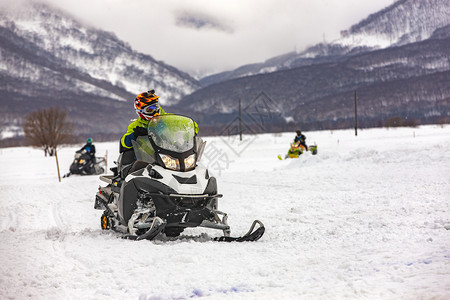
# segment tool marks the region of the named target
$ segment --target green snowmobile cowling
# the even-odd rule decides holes
[[[296,145],[292,144],[291,147],[288,152],[285,156],[284,158],[280,155],[278,155],[278,159],[281,160],[289,158],[299,158],[306,150],[302,147],[304,146]],[[318,152],[318,146],[316,145],[309,145],[308,148],[312,155],[316,155]]]

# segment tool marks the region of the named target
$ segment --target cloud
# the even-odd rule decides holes
[[[14,12],[20,11],[20,10],[22,6],[27,4],[27,0],[0,0],[0,15],[2,11],[16,11]]]
[[[215,17],[199,12],[187,11],[180,11],[175,14],[176,22],[175,22],[177,26],[190,28],[198,30],[215,30],[224,32],[229,33],[233,33],[233,28],[229,25]]]
[[[163,61],[193,75],[203,75],[233,69],[246,64],[261,62],[275,56],[296,50],[301,50],[324,40],[330,42],[339,37],[341,31],[360,21],[369,15],[391,4],[393,0],[256,0],[229,0],[223,1],[195,0],[45,0],[75,16],[85,22],[103,30],[111,31],[138,51],[152,55],[155,59]]]

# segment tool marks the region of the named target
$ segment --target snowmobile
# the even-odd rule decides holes
[[[96,157],[94,162],[89,154],[86,150],[79,150],[75,152],[74,159],[70,167],[70,171],[62,177],[68,177],[73,174],[84,175],[99,175],[105,172],[105,168],[104,170],[105,164],[105,157]]]
[[[284,159],[291,158],[297,158],[301,156],[306,150],[306,148],[298,142],[293,142],[288,152],[285,156]],[[317,145],[309,145],[308,148],[312,155],[316,155],[318,151],[317,149]],[[280,155],[278,155],[278,159],[283,160],[282,156]]]
[[[195,132],[195,123],[190,117],[168,114],[155,117],[148,124],[148,135],[138,137],[133,143],[133,150],[120,153],[115,167],[110,169],[115,174],[99,176],[108,185],[99,188],[95,198],[94,209],[104,210],[101,219],[101,229],[106,230],[113,230],[122,234],[123,238],[135,240],[152,240],[158,236],[177,237],[188,227],[201,227],[222,230],[224,235],[211,240],[231,242],[255,241],[261,238],[265,230],[263,223],[255,219],[250,229],[245,235],[238,237],[232,237],[230,227],[227,222],[227,214],[218,210],[218,199],[222,197],[218,192],[216,178],[211,176],[206,168],[199,164],[206,143]]]

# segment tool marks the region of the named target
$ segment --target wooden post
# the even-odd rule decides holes
[[[241,99],[239,99],[239,129],[240,141],[242,141],[242,123],[241,108]]]
[[[105,159],[105,169],[104,173],[107,174],[107,170],[109,169],[107,169],[108,163],[108,150],[106,150]]]
[[[58,176],[59,182],[61,182],[61,178],[60,173],[59,164],[58,160],[57,151],[56,147],[54,147],[56,161],[57,167]]]
[[[357,100],[356,89],[354,92],[354,102],[355,118],[355,136],[357,136]]]

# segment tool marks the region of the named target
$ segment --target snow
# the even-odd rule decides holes
[[[294,133],[246,135],[241,143],[237,137],[205,137],[207,143],[203,161],[218,178],[219,192],[225,195],[219,202],[219,208],[228,213],[233,236],[244,234],[254,219],[261,219],[267,231],[260,241],[253,243],[221,243],[208,241],[207,237],[221,235],[216,229],[187,229],[181,238],[137,242],[119,239],[115,233],[101,231],[99,225],[100,211],[92,209],[98,185],[103,185],[97,176],[73,176],[57,181],[55,157],[44,157],[43,151],[30,148],[0,148],[0,204],[0,299],[102,299],[309,299],[450,299],[450,126],[423,126],[415,128],[375,129],[359,130],[356,137],[353,130],[304,132],[308,144],[318,143],[318,155],[307,153],[298,159],[278,161],[276,155],[286,153]],[[59,149],[58,154],[62,174],[67,173],[74,154],[81,144]],[[108,152],[109,168],[118,155],[118,142],[96,143],[98,157]]]
[[[91,44],[85,42],[73,37],[73,36],[68,35],[70,36],[63,36],[59,37],[59,44],[60,48],[65,46],[77,51],[83,51],[89,54],[93,54],[95,53],[93,49]],[[85,31],[87,30],[85,28],[81,28],[80,32]]]
[[[23,131],[22,127],[13,125],[9,125],[11,126],[4,127],[1,131],[0,129],[0,140],[4,139],[11,138],[18,136],[23,136]]]
[[[393,40],[384,34],[372,35],[368,33],[361,33],[359,34],[352,34],[351,36],[339,39],[333,42],[335,44],[339,44],[345,46],[350,46],[354,47],[359,46],[373,47],[386,48],[393,44]]]

